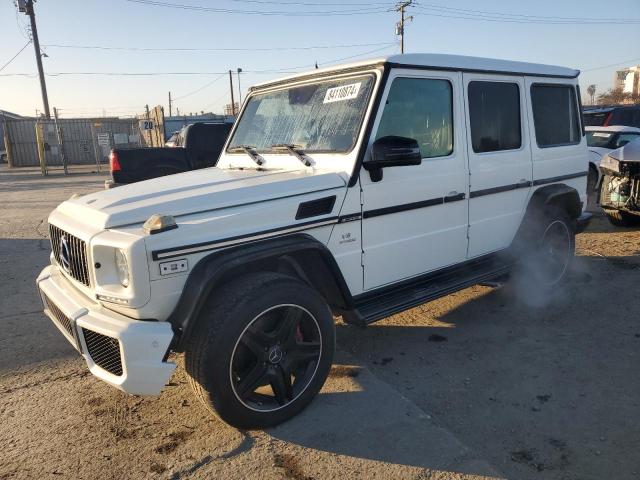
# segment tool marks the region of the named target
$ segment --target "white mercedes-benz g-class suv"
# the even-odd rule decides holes
[[[587,225],[589,215],[584,213],[588,153],[581,119],[578,71],[559,67],[448,55],[410,54],[321,69],[252,87],[216,167],[151,180],[67,200],[49,216],[52,249],[51,262],[36,279],[47,315],[85,359],[91,372],[106,382],[132,394],[159,394],[176,366],[168,360],[170,352],[184,352],[186,369],[198,397],[230,424],[244,428],[269,426],[290,418],[306,406],[322,387],[331,366],[335,343],[334,316],[341,316],[345,322],[362,326],[477,283],[504,276],[514,269],[523,269],[528,283],[550,289],[564,277],[574,252],[574,235]]]

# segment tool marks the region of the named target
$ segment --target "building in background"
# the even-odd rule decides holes
[[[0,152],[4,152],[6,149],[4,141],[4,120],[17,120],[25,118],[15,113],[5,111],[0,109]]]
[[[636,96],[640,93],[640,65],[629,67],[616,71],[614,75],[614,81],[613,90],[620,90],[624,93]]]

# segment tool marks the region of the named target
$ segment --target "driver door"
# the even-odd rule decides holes
[[[461,74],[456,72],[423,72],[399,69],[391,71],[369,142],[388,135],[417,139],[421,151],[422,161],[420,165],[383,168],[382,180],[374,181],[366,170],[362,169],[360,175],[363,209],[362,231],[364,278],[364,289],[368,290],[462,262],[467,258],[468,192],[469,176],[466,159],[464,137],[463,108],[461,100]]]

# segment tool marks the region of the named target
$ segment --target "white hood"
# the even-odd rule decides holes
[[[58,207],[58,211],[73,218],[79,218],[85,223],[100,229],[106,229],[141,223],[147,220],[152,214],[168,214],[177,217],[193,213],[249,204],[291,196],[338,188],[346,186],[347,180],[346,175],[333,172],[320,172],[303,169],[286,171],[280,170],[261,171],[253,170],[223,170],[215,167],[167,176],[102,191],[66,201]]]

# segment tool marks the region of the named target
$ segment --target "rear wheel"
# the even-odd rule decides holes
[[[605,209],[604,211],[610,223],[615,226],[622,227],[631,227],[640,225],[640,215],[635,215],[627,212],[616,210]]]
[[[523,286],[535,286],[541,288],[543,292],[551,289],[564,280],[575,253],[575,231],[572,220],[566,211],[554,206],[549,206],[541,215],[526,245],[521,253],[521,261],[516,275]]]
[[[185,357],[186,368],[197,396],[226,422],[239,428],[262,428],[277,424],[297,414],[313,399],[324,383],[330,369],[335,348],[335,329],[330,309],[319,294],[297,279],[280,274],[262,273],[248,276],[216,292],[206,305],[190,338]]]

